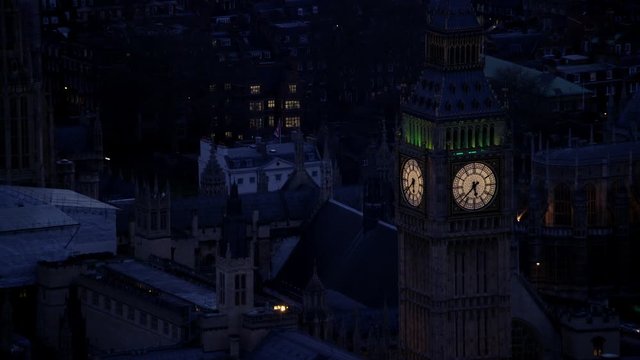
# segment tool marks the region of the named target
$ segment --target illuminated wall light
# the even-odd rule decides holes
[[[287,311],[288,310],[288,306],[284,305],[274,305],[272,310],[283,313]]]

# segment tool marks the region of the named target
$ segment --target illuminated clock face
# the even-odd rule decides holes
[[[496,195],[497,187],[497,183],[495,175],[491,167],[481,162],[473,162],[465,165],[456,173],[452,183],[452,194],[457,205],[463,209],[468,210],[479,210],[490,204]]]
[[[416,207],[421,203],[423,195],[423,174],[417,161],[413,159],[409,159],[404,164],[402,168],[402,191],[405,199],[411,206]]]

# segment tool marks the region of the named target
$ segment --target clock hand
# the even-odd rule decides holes
[[[478,194],[476,188],[477,190],[477,185],[480,183],[477,181],[473,181],[472,185],[472,189],[476,198],[477,196],[478,198]]]
[[[414,179],[413,177],[411,182],[407,187],[406,185],[405,190],[406,192],[409,188],[413,188],[415,183],[415,178]]]
[[[461,200],[465,200],[469,194],[473,191],[474,191],[474,190],[473,186],[462,198]]]

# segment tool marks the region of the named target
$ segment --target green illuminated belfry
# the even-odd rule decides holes
[[[449,149],[447,150],[482,148],[501,145],[504,129],[503,112],[483,72],[484,61],[483,52],[483,32],[468,1],[458,0],[442,0],[433,4],[428,16],[428,28],[425,41],[425,51],[426,65],[411,94],[404,107],[402,123],[404,141],[414,146],[431,150],[436,149]]]
[[[400,358],[410,360],[443,359],[510,359],[511,353],[510,249],[512,213],[511,205],[512,159],[504,112],[483,72],[484,61],[483,48],[484,34],[469,0],[432,0],[428,13],[425,43],[425,66],[402,108],[402,134],[399,140],[397,157],[396,224],[398,229],[399,265]]]

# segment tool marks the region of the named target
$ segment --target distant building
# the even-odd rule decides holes
[[[266,303],[256,306],[253,301],[253,287],[247,282],[243,288],[231,278],[226,282],[219,282],[215,286],[203,280],[178,273],[169,273],[170,269],[163,269],[161,263],[146,264],[131,260],[120,260],[112,259],[98,263],[94,260],[40,263],[39,268],[40,294],[37,307],[41,318],[38,328],[39,336],[49,345],[63,352],[73,339],[72,334],[82,331],[88,341],[90,352],[94,354],[129,354],[133,351],[142,352],[158,349],[196,347],[206,352],[221,351],[236,357],[253,349],[270,330],[276,328],[296,328],[297,315],[293,309],[283,312]],[[73,312],[79,312],[84,320],[84,326],[80,327],[65,323]],[[233,299],[239,299],[238,288],[242,291],[247,301],[245,306],[240,307]],[[226,306],[221,301],[226,295],[232,302]]]
[[[205,170],[219,168],[223,175],[227,192],[232,184],[236,183],[240,194],[264,191],[276,191],[283,188],[294,171],[296,166],[296,155],[295,142],[273,143],[265,143],[259,140],[255,143],[247,146],[233,147],[217,146],[212,152],[212,141],[203,139],[200,143],[199,168],[201,192],[208,193],[218,192],[202,187],[208,184],[206,179],[203,183],[203,176],[214,176],[205,172]],[[322,183],[323,162],[314,143],[304,142],[302,149],[302,159],[306,172],[315,185],[319,187]],[[211,161],[216,161],[218,166],[208,165]],[[216,158],[211,158],[214,153]]]
[[[635,274],[640,273],[640,268],[630,255],[640,252],[637,242],[633,240],[640,234],[640,160],[640,143],[636,141],[616,144],[594,145],[541,151],[536,154],[533,161],[528,207],[521,210],[516,228],[520,241],[520,268],[540,293],[556,298],[583,302],[595,299],[608,299],[613,302],[615,298],[640,293],[640,282]]]

